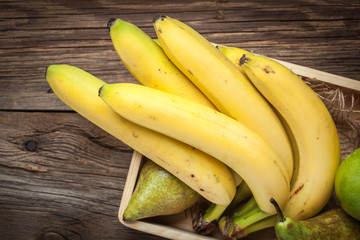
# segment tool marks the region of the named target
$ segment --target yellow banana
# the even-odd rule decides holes
[[[108,26],[110,29],[110,35],[115,49],[119,57],[126,67],[139,82],[145,86],[151,87],[159,90],[177,95],[215,109],[215,107],[207,97],[172,63],[161,48],[157,39],[152,39],[143,31],[135,25],[120,19],[110,19]],[[237,186],[243,180],[233,172]]]
[[[293,168],[291,145],[287,135],[280,121],[272,108],[251,83],[237,68],[231,61],[227,58],[212,44],[193,29],[181,22],[166,16],[158,16],[153,21],[154,27],[161,46],[171,61],[203,92],[221,112],[241,122],[265,139],[271,146],[279,156],[285,165],[288,173],[288,179],[291,179]]]
[[[288,125],[297,144],[299,157],[298,168],[293,178],[293,186],[291,190],[289,200],[283,209],[284,215],[297,219],[306,219],[315,215],[325,206],[332,194],[335,174],[340,160],[340,145],[337,130],[333,120],[328,110],[322,101],[310,87],[299,77],[287,68],[273,60],[265,57],[245,54],[241,59],[240,64],[247,74],[253,83],[266,98],[278,111],[282,116]]]
[[[115,49],[119,57],[123,63],[132,74],[141,84],[157,89],[184,97],[188,99],[193,100],[210,107],[215,108],[206,96],[171,62],[158,44],[152,39],[146,33],[136,26],[120,19],[111,19],[108,24],[110,28],[110,35]]]
[[[207,97],[172,63],[161,48],[157,39],[151,39],[146,33],[136,26],[128,22],[118,19],[111,19],[108,24],[112,41],[115,49],[119,57],[126,67],[139,82],[145,86],[151,87],[159,90],[177,95],[215,109],[215,107]],[[236,184],[237,186],[242,180],[237,174],[233,172]]]
[[[188,144],[222,161],[240,175],[250,188],[261,209],[266,212],[275,213],[275,209],[269,201],[272,197],[283,206],[289,197],[289,181],[286,169],[279,157],[264,139],[239,122],[215,110],[190,100],[141,85],[128,83],[106,84],[99,90],[99,96],[110,106],[123,117],[133,122]]]
[[[227,46],[216,44],[215,43],[215,47],[221,51],[230,61],[234,63],[241,72],[247,77],[245,71],[240,67],[239,62],[243,54],[251,54],[251,53],[245,50],[240,48]]]
[[[105,83],[91,74],[73,66],[67,65],[52,65],[47,68],[46,75],[48,82],[55,93],[62,101],[74,110],[98,126],[156,163],[177,177],[192,188],[209,201],[220,204],[229,204],[237,190],[231,173],[228,167],[214,158],[190,146],[148,129],[133,123],[120,116],[98,97],[98,90]]]

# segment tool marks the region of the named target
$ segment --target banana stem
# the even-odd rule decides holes
[[[247,184],[243,181],[242,181],[237,188],[237,190],[233,200],[232,200],[230,204],[226,209],[224,213],[225,214],[231,214],[239,205],[241,203],[245,200],[252,196],[252,195],[251,191]]]
[[[205,212],[203,218],[204,221],[210,222],[214,220],[218,220],[226,210],[226,212],[231,212],[243,201],[247,198],[251,196],[251,192],[249,188],[245,182],[241,182],[237,189],[236,193],[231,203],[228,205],[211,204],[209,208],[205,210]]]
[[[231,218],[235,218],[243,216],[256,209],[258,209],[258,207],[254,198],[253,196],[251,199],[246,202],[243,206],[236,211],[232,213]]]
[[[254,197],[253,197],[248,201],[239,209],[235,212],[229,217],[220,219],[219,227],[223,235],[230,237],[237,234],[242,234],[242,232],[246,231],[247,227],[258,223],[270,216],[274,214],[269,214],[262,211],[258,206],[256,202]]]
[[[205,211],[203,218],[204,221],[210,222],[214,220],[217,220],[224,212],[228,206],[229,205],[211,204]]]
[[[277,221],[284,222],[285,218],[279,206],[275,200],[271,197],[270,201],[274,206],[278,214],[271,214],[263,212],[258,206],[253,196],[249,201],[245,203],[242,207],[232,214],[231,217],[224,217],[220,219],[219,223],[219,227],[222,234],[228,238],[233,239],[237,239],[246,236],[251,233],[255,232],[268,227],[274,226]]]
[[[251,233],[261,230],[271,227],[274,227],[277,221],[278,221],[278,217],[276,215],[272,215],[251,225],[246,228],[245,227],[245,231],[246,235],[245,236]]]
[[[259,209],[255,209],[243,216],[238,217],[234,218],[231,217],[231,222],[229,231],[231,232],[233,227],[235,225],[240,228],[243,229],[253,224],[270,216],[274,214],[265,213]]]
[[[242,238],[249,235],[249,234],[265,229],[272,227],[274,227],[277,221],[278,221],[278,217],[276,215],[272,215],[253,224],[243,229],[237,229],[233,228],[233,231],[231,235],[231,238],[238,239]]]
[[[218,227],[220,231],[225,236],[226,236],[229,228],[230,222],[230,217],[228,215],[224,215],[226,216],[221,217],[218,223]]]
[[[237,210],[234,212],[229,213],[231,214],[224,214],[224,215],[219,221],[219,228],[221,232],[223,232],[224,235],[227,235],[227,233],[232,222],[235,218],[244,216],[249,213],[254,211],[254,210],[258,209],[258,207],[254,198],[255,197],[252,197],[243,205]]]
[[[245,182],[241,182],[237,189],[236,193],[231,203],[228,205],[211,204],[205,211],[198,214],[193,221],[193,229],[197,232],[203,235],[207,235],[211,233],[216,227],[218,221],[225,211],[227,212],[231,212],[243,201],[247,198],[251,196],[251,192],[246,183]]]

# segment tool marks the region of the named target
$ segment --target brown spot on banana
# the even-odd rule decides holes
[[[296,195],[303,189],[304,185],[305,184],[301,184],[289,198],[290,199]]]
[[[158,118],[154,115],[150,114],[149,117],[149,119],[156,121],[157,119]]]
[[[270,66],[264,66],[266,67],[262,68],[263,71],[268,74],[272,73],[276,73],[275,72]]]
[[[300,211],[299,212],[297,215],[297,216],[301,216],[302,213],[303,215],[304,210],[303,209]]]
[[[136,138],[140,137],[134,132],[132,132],[132,136],[135,138]]]

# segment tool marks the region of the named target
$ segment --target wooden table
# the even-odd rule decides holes
[[[99,1],[34,0],[30,1],[0,1],[0,150],[0,239],[7,240],[92,239],[160,239],[128,228],[119,223],[117,214],[132,153],[132,149],[86,120],[63,104],[51,90],[44,76],[46,67],[51,64],[65,63],[77,66],[110,83],[121,82],[136,82],[118,58],[113,48],[106,24],[110,18],[115,17],[134,23],[155,38],[151,20],[158,14],[165,14],[188,23],[212,42],[240,47],[257,53],[351,78],[360,80],[360,3],[354,0],[334,1],[300,0],[294,1],[233,1],[229,0],[205,1],[146,1],[142,0],[122,1],[109,0]]]

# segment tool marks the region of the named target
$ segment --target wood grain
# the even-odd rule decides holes
[[[57,233],[65,239],[115,239],[122,236],[125,226],[121,225],[117,217],[118,210],[132,153],[131,149],[118,140],[109,135],[76,113],[38,113],[9,112],[1,111],[0,117],[0,225],[1,239],[42,239],[47,234],[53,235]],[[122,239],[134,239],[141,238],[137,231],[127,230]]]
[[[260,54],[359,80],[360,38],[360,20],[359,13],[360,5],[355,1],[334,1],[330,2],[316,1],[247,1],[175,1],[170,3],[163,1],[143,4],[147,1],[128,2],[124,1],[79,1],[74,2],[64,1],[32,1],[32,4],[25,4],[20,1],[7,1],[0,3],[3,10],[0,14],[0,29],[2,33],[0,40],[0,77],[1,81],[0,96],[0,109],[35,110],[70,110],[53,95],[48,93],[49,87],[44,76],[47,65],[64,63],[77,66],[93,74],[106,82],[136,82],[118,58],[113,48],[106,24],[111,17],[118,17],[137,25],[152,37],[156,37],[152,25],[152,19],[159,14],[165,14],[183,21],[193,27],[212,42],[240,47]]]

